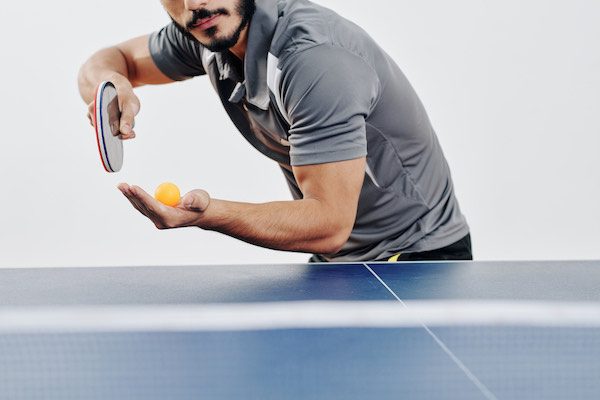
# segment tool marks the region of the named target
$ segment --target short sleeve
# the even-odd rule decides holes
[[[174,23],[171,23],[160,30],[151,34],[149,40],[149,50],[154,62],[163,73],[172,79],[177,80],[183,80],[192,77],[206,74],[202,62],[202,51],[205,51],[201,45],[185,35],[176,27]]]
[[[348,160],[363,157],[367,155],[366,120],[379,95],[379,80],[375,70],[363,59],[342,48],[325,45],[319,45],[294,55],[282,68],[281,90],[282,102],[290,124],[289,139],[291,164],[295,166],[317,164]]]

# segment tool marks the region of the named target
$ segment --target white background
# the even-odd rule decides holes
[[[1,127],[0,266],[62,266],[304,262],[307,255],[264,250],[215,233],[192,229],[160,231],[133,209],[115,186],[122,181],[137,184],[151,191],[164,180],[174,181],[185,191],[202,187],[218,198],[256,202],[291,198],[278,167],[248,145],[226,116],[206,78],[172,85],[137,89],[143,107],[136,122],[137,139],[125,144],[126,158],[122,172],[108,175],[101,167],[92,130],[85,117],[86,109],[77,92],[76,78],[79,67],[94,50],[157,29],[169,21],[159,2],[105,0],[98,2],[10,2],[4,5],[0,25],[2,60]],[[600,146],[600,54],[598,50],[600,2],[592,0],[554,1],[543,0],[488,2],[477,0],[438,1],[324,0],[320,2],[361,25],[393,56],[413,84],[427,108],[452,169],[458,198],[471,226],[476,259],[600,259],[600,170],[597,163]]]

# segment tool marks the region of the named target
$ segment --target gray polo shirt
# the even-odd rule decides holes
[[[280,165],[295,200],[303,196],[290,167],[348,160],[367,156],[367,164],[354,227],[349,239],[340,252],[321,256],[329,261],[359,261],[386,258],[398,252],[416,252],[437,249],[451,244],[466,235],[469,229],[455,196],[450,171],[423,105],[396,63],[359,27],[328,9],[305,0],[256,0],[257,10],[250,24],[247,49],[243,65],[228,52],[213,53],[181,34],[172,23],[150,36],[149,46],[154,62],[169,77],[179,80],[201,75],[207,75],[218,94],[226,111],[242,135],[260,152]]]

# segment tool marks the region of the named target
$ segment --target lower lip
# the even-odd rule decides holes
[[[217,22],[220,17],[220,15],[215,15],[217,16],[212,17],[206,21],[202,23],[195,26],[195,28],[197,28],[201,30],[205,30],[216,25]]]

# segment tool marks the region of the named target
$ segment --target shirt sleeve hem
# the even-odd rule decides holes
[[[290,161],[292,166],[299,166],[320,164],[350,160],[365,157],[367,153],[364,148],[360,147],[361,148],[354,148],[343,150],[339,150],[320,153],[315,153],[299,155],[290,154]]]

